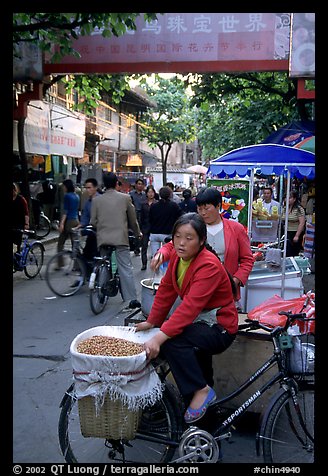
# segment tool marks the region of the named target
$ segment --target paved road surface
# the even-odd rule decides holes
[[[122,325],[127,314],[122,311],[124,304],[119,296],[113,298],[102,314],[95,316],[90,310],[88,298],[88,290],[85,286],[78,294],[69,298],[57,298],[50,291],[43,278],[44,269],[40,277],[30,281],[21,273],[15,273],[13,283],[13,390],[13,462],[18,463],[63,463],[64,459],[60,452],[57,434],[57,427],[59,415],[59,402],[72,380],[69,350],[70,343],[77,334],[91,327],[102,325]],[[256,463],[262,460],[257,457],[255,449],[256,416],[250,414],[247,419],[239,423],[230,440],[223,442],[223,463]],[[135,277],[140,298],[141,290],[140,280],[151,276],[150,270],[141,271],[141,259],[132,255],[132,259],[135,270]],[[46,244],[46,262],[56,251],[56,243],[49,240]],[[309,285],[314,289],[312,281]],[[56,237],[56,232],[51,234]]]

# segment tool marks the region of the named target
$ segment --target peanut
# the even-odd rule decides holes
[[[129,356],[136,355],[142,352],[144,348],[142,344],[132,342],[125,339],[107,336],[93,336],[83,340],[77,346],[77,352],[92,355],[105,355],[117,357],[124,356]]]

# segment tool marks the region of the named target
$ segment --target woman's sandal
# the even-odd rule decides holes
[[[196,409],[192,409],[191,407],[188,407],[184,415],[184,419],[187,424],[192,423],[202,418],[204,415],[209,405],[214,402],[216,398],[216,394],[212,388],[211,387],[206,398],[202,406]]]

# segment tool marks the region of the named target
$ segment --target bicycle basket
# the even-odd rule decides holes
[[[288,369],[291,374],[296,375],[311,375],[314,373],[315,359],[315,345],[307,342],[302,342],[298,336],[293,336],[292,339],[293,343],[293,347],[289,350],[287,360]]]
[[[89,395],[78,400],[78,404],[81,432],[84,437],[93,437],[118,440],[123,439],[133,439],[137,430],[138,425],[140,421],[142,410],[131,411],[119,400],[111,400],[107,394],[104,400],[104,404],[100,406],[99,413],[96,412],[95,399]]]

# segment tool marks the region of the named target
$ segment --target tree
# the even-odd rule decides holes
[[[295,80],[289,80],[286,73],[245,73],[189,75],[186,81],[191,87],[193,92],[192,101],[197,107],[198,138],[202,148],[203,158],[212,159],[232,149],[260,142],[276,128],[278,128],[294,119],[308,119],[311,114],[311,109],[309,103],[297,100]]]
[[[113,36],[119,36],[125,33],[127,29],[136,30],[135,20],[141,13],[13,13],[13,34],[14,56],[20,55],[17,47],[20,42],[32,42],[38,45],[42,51],[50,53],[55,45],[57,46],[56,50],[52,52],[52,61],[59,61],[64,55],[72,55],[79,56],[79,54],[72,46],[72,41],[80,36],[88,35],[96,29],[99,29],[104,37]],[[144,13],[145,20],[150,21],[157,18],[156,13]]]
[[[195,140],[196,136],[196,131],[194,113],[190,106],[190,101],[186,93],[184,82],[177,77],[170,79],[165,79],[155,74],[155,83],[151,84],[145,80],[141,81],[141,85],[145,88],[148,95],[155,101],[156,107],[143,115],[143,121],[148,124],[148,128],[142,128],[141,135],[142,139],[147,139],[149,145],[153,148],[157,146],[160,150],[163,176],[163,184],[167,183],[167,163],[170,151],[174,142],[184,142],[189,143]]]
[[[50,55],[51,61],[58,62],[65,55],[81,56],[72,46],[73,41],[80,36],[88,35],[95,30],[99,30],[104,37],[123,35],[128,30],[136,30],[136,20],[140,13],[14,13],[13,18],[13,51],[14,57],[19,58],[19,44],[24,42],[34,43],[45,53]],[[85,99],[76,105],[76,109],[88,114],[92,113],[92,108],[96,107],[101,97],[101,91],[111,92],[113,102],[118,104],[123,96],[125,91],[129,89],[129,85],[125,75],[115,74],[106,74],[104,75],[56,75],[44,84],[44,93],[53,84],[61,80],[65,83],[68,93],[74,89]],[[157,13],[143,13],[145,21],[151,21],[157,18]]]
[[[58,61],[65,55],[79,56],[72,46],[73,41],[80,36],[88,35],[95,29],[101,30],[103,36],[118,36],[124,34],[127,29],[136,29],[135,20],[141,13],[13,13],[13,55],[15,60],[20,58],[20,44],[25,42],[35,44],[45,53],[50,55],[52,61]],[[129,88],[128,83],[123,75],[107,75],[101,76],[87,75],[75,77],[71,75],[67,81],[64,76],[57,75],[50,81],[44,82],[43,94],[51,85],[60,80],[65,79],[68,91],[75,87],[84,99],[83,106],[76,107],[86,113],[91,113],[101,95],[100,91],[112,91],[113,102],[119,102],[120,97],[124,96],[124,91]],[[27,168],[24,139],[24,132],[25,118],[20,118],[18,122],[18,139],[19,153],[23,171],[22,186],[31,211],[31,204],[27,173]],[[145,20],[150,21],[157,18],[156,13],[144,13]],[[33,217],[31,213],[31,219],[33,224]],[[53,51],[54,44],[56,47]]]

